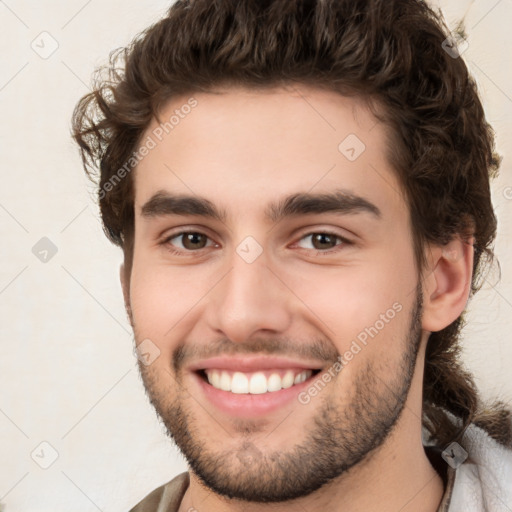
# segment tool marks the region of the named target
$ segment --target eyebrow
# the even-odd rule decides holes
[[[274,223],[279,222],[285,218],[310,214],[335,213],[347,214],[368,213],[377,218],[381,218],[381,212],[379,208],[368,200],[345,190],[336,190],[330,193],[299,193],[288,196],[277,202],[269,204],[265,211],[265,218]],[[160,190],[151,197],[141,208],[141,215],[145,218],[152,218],[173,215],[188,215],[214,219],[226,224],[228,216],[225,210],[219,208],[206,198],[188,195],[172,194],[166,191]]]

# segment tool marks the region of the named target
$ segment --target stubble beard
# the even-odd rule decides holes
[[[309,420],[309,428],[300,429],[306,436],[290,450],[261,451],[254,434],[262,429],[263,423],[254,421],[235,422],[235,431],[241,437],[236,448],[228,449],[216,448],[209,443],[205,430],[187,404],[197,406],[196,402],[183,387],[179,371],[168,389],[163,390],[159,375],[139,362],[139,368],[148,397],[165,426],[168,433],[185,457],[191,469],[204,485],[219,495],[248,502],[275,503],[305,497],[371,457],[389,436],[403,411],[413,377],[421,339],[422,294],[418,286],[406,339],[401,341],[404,348],[394,368],[370,359],[358,372],[350,391],[349,406],[339,407],[332,393],[318,396],[317,414]],[[293,429],[293,413],[285,421],[287,429]],[[232,445],[233,437],[227,440]]]

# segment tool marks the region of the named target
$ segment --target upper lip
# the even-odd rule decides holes
[[[220,369],[234,371],[249,372],[263,370],[286,368],[293,368],[314,369],[312,370],[322,369],[324,365],[318,363],[313,361],[310,362],[278,357],[256,356],[250,357],[222,356],[224,357],[216,357],[196,362],[189,367],[191,371],[197,371],[207,369]]]

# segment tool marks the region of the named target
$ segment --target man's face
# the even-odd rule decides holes
[[[254,501],[282,501],[308,494],[359,463],[364,464],[396,427],[409,392],[421,335],[421,302],[408,210],[393,172],[386,160],[385,129],[358,101],[303,86],[297,90],[249,91],[229,88],[221,94],[196,94],[197,106],[183,109],[189,98],[174,99],[162,112],[161,121],[168,121],[177,109],[181,115],[167,136],[154,120],[143,138],[152,147],[135,171],[135,238],[129,297],[136,342],[150,355],[139,366],[149,398],[193,470],[208,487],[223,495]],[[208,208],[195,202],[208,201]]]

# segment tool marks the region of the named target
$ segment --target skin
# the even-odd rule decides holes
[[[161,353],[150,365],[138,364],[149,398],[189,463],[191,481],[179,511],[250,511],[333,510],[333,505],[348,512],[368,510],[434,512],[443,494],[443,482],[427,460],[421,441],[422,384],[425,348],[429,334],[450,324],[463,310],[468,298],[472,264],[472,245],[456,239],[445,247],[426,246],[428,265],[421,275],[415,263],[409,213],[400,185],[386,158],[388,147],[386,127],[377,122],[361,101],[307,86],[259,91],[230,88],[220,94],[196,93],[197,107],[149,152],[135,169],[135,232],[133,265],[128,279],[120,268],[125,301],[137,344],[148,338]],[[279,410],[256,418],[238,418],[218,410],[202,392],[188,366],[201,358],[220,355],[272,354],[322,362],[324,373],[366,327],[372,326],[395,303],[402,308],[307,405],[294,400]],[[380,217],[367,212],[305,214],[272,222],[263,215],[268,204],[297,193],[328,193],[340,188],[365,198],[380,210]],[[159,191],[205,197],[226,213],[225,221],[189,215],[143,216],[143,206]],[[367,148],[352,162],[337,149],[348,134],[356,134]],[[262,250],[260,257],[248,264],[235,250],[248,235],[256,239]],[[160,114],[167,120],[189,97],[170,100]],[[192,245],[177,234],[185,229],[206,235]],[[313,233],[331,233],[347,239],[328,238],[323,245],[313,242]],[[155,119],[144,134],[149,136],[159,124]]]

